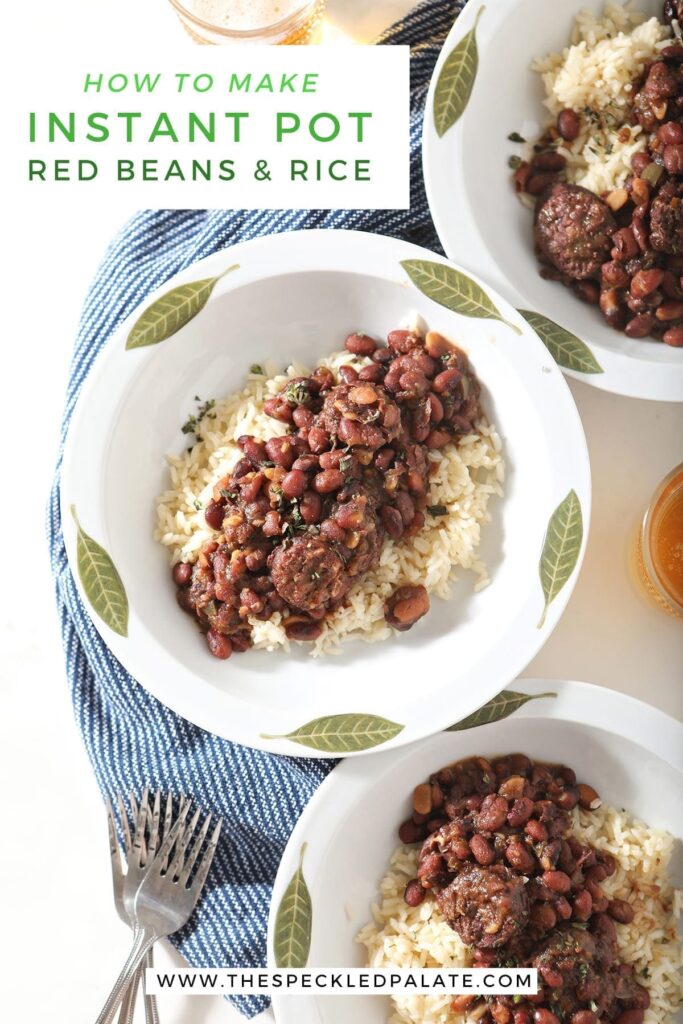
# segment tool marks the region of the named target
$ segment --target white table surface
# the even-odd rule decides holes
[[[115,916],[111,900],[106,826],[101,801],[73,718],[53,603],[44,537],[44,509],[54,456],[68,360],[85,291],[108,241],[119,226],[119,217],[106,210],[86,223],[68,209],[57,208],[39,231],[26,232],[27,209],[10,202],[5,208],[6,298],[10,323],[4,332],[5,396],[4,500],[0,502],[4,579],[12,578],[12,593],[1,592],[0,748],[3,764],[3,822],[34,814],[34,845],[15,847],[5,835],[2,847],[4,890],[4,1003],[9,1019],[72,1023],[93,1020],[128,948],[129,934]],[[561,624],[524,675],[588,680],[633,694],[683,719],[683,631],[680,623],[646,604],[629,579],[626,556],[638,520],[657,481],[682,458],[683,407],[621,399],[572,381],[571,387],[585,425],[591,454],[594,488],[593,516],[585,566]],[[139,32],[154,25],[157,43],[177,39],[178,26],[162,0],[62,0],[61,5],[42,0],[23,13],[35,31],[60,33],[78,18],[83,32],[122,32],[134,12]],[[331,5],[339,26],[367,39],[412,5],[408,0],[339,0]],[[242,1018],[222,999],[160,996],[161,1024],[229,1024]],[[170,953],[159,951],[158,963],[170,963]],[[40,274],[40,292],[32,282]]]

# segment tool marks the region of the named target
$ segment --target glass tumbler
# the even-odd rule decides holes
[[[325,0],[169,0],[184,27],[196,42],[203,44],[253,43],[290,45],[310,43],[323,14]]]

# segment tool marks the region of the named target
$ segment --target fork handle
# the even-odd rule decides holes
[[[145,974],[143,970],[142,978],[146,1024],[160,1024],[159,1020],[156,997],[146,992]],[[144,966],[145,970],[154,968],[153,953],[153,947],[150,947],[145,957]]]
[[[114,986],[97,1019],[95,1024],[111,1024],[127,987],[131,984],[132,980],[148,951],[159,936],[152,929],[140,928],[134,936],[133,944],[128,957]]]

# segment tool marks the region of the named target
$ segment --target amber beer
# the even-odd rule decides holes
[[[636,546],[637,566],[640,578],[650,598],[662,608],[679,617],[683,617],[683,463],[673,470],[661,483],[655,492],[638,534]]]
[[[325,5],[325,0],[170,0],[185,28],[195,41],[202,44],[216,45],[239,42],[266,43],[281,45],[293,45],[314,42],[314,33],[319,24]]]

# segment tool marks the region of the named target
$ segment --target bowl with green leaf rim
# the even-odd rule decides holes
[[[683,351],[651,339],[631,339],[609,327],[596,307],[583,304],[567,287],[541,278],[533,240],[533,212],[523,206],[514,192],[509,162],[525,151],[518,139],[533,141],[548,121],[540,75],[531,69],[532,60],[568,47],[573,21],[581,9],[601,13],[605,0],[569,0],[560,4],[539,0],[470,0],[447,37],[433,75],[425,107],[423,142],[423,168],[430,210],[445,253],[490,282],[516,308],[522,311],[567,374],[598,388],[627,396],[664,401],[683,401]],[[636,0],[636,8],[651,16],[661,17],[662,0]]]
[[[329,774],[304,810],[288,842],[274,885],[268,929],[268,964],[270,968],[359,968],[367,965],[367,949],[356,940],[360,930],[372,920],[372,903],[380,903],[379,883],[388,869],[392,853],[399,847],[398,828],[412,813],[412,790],[446,765],[471,756],[492,757],[521,752],[535,760],[569,765],[580,780],[594,787],[605,804],[627,812],[654,829],[663,829],[678,837],[683,813],[683,724],[647,704],[606,688],[574,681],[520,679],[467,722],[453,722],[450,729],[401,750],[387,751],[368,762],[346,761]],[[389,997],[358,992],[354,995],[273,995],[273,1007],[278,1024],[343,1024],[354,1019],[366,1024],[385,1024],[392,1019]],[[677,842],[669,869],[674,886],[683,883],[683,859]],[[683,1019],[683,1009],[674,1014],[677,1024]]]
[[[359,755],[409,743],[473,712],[505,687],[536,654],[560,618],[576,580],[585,549],[591,498],[589,461],[580,420],[562,374],[529,324],[487,285],[427,250],[390,238],[349,231],[303,231],[271,236],[239,244],[193,264],[150,296],[110,337],[83,389],[69,430],[62,475],[62,507],[67,554],[85,606],[110,649],[142,686],[188,720],[229,739],[279,753],[317,757]],[[291,653],[252,650],[223,662],[212,657],[194,622],[178,609],[166,549],[154,540],[156,498],[168,485],[166,453],[182,453],[188,442],[182,428],[196,396],[217,399],[240,389],[252,363],[272,360],[284,369],[293,359],[309,365],[343,346],[346,335],[359,329],[380,337],[414,314],[465,349],[482,384],[483,407],[501,435],[507,475],[503,497],[490,501],[491,522],[482,528],[480,554],[489,569],[490,585],[474,593],[474,574],[459,571],[451,601],[433,599],[429,614],[412,630],[379,643],[349,642],[340,655],[312,659],[305,644],[294,645]]]

